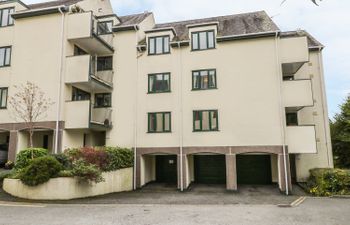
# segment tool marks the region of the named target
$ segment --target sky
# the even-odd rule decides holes
[[[350,92],[350,63],[346,60],[350,60],[350,48],[347,40],[350,40],[350,0],[325,0],[319,1],[319,6],[315,6],[310,0],[288,0],[281,5],[283,0],[177,0],[173,1],[167,0],[111,0],[115,13],[120,16],[147,11],[153,12],[157,23],[225,15],[255,11],[265,10],[273,19],[282,31],[301,29],[305,29],[320,41],[326,47],[323,52],[326,87],[330,119],[339,111],[339,106]],[[45,1],[46,0],[22,0],[26,3],[33,3]]]

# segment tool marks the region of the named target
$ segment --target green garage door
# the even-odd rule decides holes
[[[271,184],[272,182],[271,169],[271,159],[270,155],[237,155],[236,159],[237,165],[237,183],[240,184]]]
[[[225,156],[223,155],[196,155],[198,156],[194,156],[194,164],[195,178],[195,182],[199,183],[210,184],[225,184],[226,182],[226,167]]]
[[[160,156],[156,156],[156,181],[158,182],[165,183],[169,183],[176,184],[177,182],[177,156],[175,155],[164,155]]]

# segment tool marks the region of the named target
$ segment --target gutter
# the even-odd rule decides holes
[[[40,9],[28,10],[16,12],[17,13],[12,14],[12,18],[16,19],[20,19],[25,18],[38,16],[52,14],[66,12],[70,9],[67,6],[63,5],[59,6],[51,7]]]
[[[277,30],[279,31],[268,32],[264,32],[254,33],[238,35],[233,35],[217,37],[217,42],[221,42],[234,40],[249,39],[254,38],[271,37],[279,36],[281,31]]]
[[[139,30],[139,26],[137,25],[123,25],[125,26],[121,25],[123,26],[118,26],[113,28],[113,30],[112,28],[113,32],[129,31],[137,31]]]

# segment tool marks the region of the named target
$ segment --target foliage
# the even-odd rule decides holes
[[[69,158],[66,154],[61,153],[59,154],[52,154],[52,155],[57,161],[61,163],[65,170],[66,169],[70,169],[72,168],[72,164]]]
[[[104,181],[101,170],[95,165],[87,163],[87,162],[82,159],[79,159],[73,162],[73,169],[72,171],[73,175],[78,177],[82,179],[82,180],[89,181],[97,183],[102,182]]]
[[[350,170],[332,169],[311,169],[310,172],[310,176],[308,180],[307,185],[311,194],[317,196],[324,196],[339,195],[350,194]]]
[[[104,148],[107,153],[109,161],[108,165],[104,168],[104,171],[112,171],[125,168],[133,167],[134,161],[134,157],[133,153],[130,149],[114,147],[104,147]]]
[[[57,177],[57,176],[62,169],[63,167],[54,157],[50,156],[43,156],[45,157],[40,157],[32,160],[29,166],[24,169],[20,175],[20,178],[23,183],[29,186],[36,186],[43,183],[47,182],[50,178]]]
[[[0,171],[0,183],[2,183],[5,178],[9,178],[14,172],[14,170],[7,170],[3,171]]]
[[[8,170],[12,170],[14,166],[14,162],[10,161],[7,161],[4,166],[5,169]]]
[[[100,169],[103,170],[108,165],[109,161],[106,151],[92,148],[84,147],[85,148],[81,148],[80,151],[79,159],[83,159],[86,163],[95,165],[96,166]]]
[[[331,121],[330,125],[331,129],[332,144],[334,155],[335,163],[337,167],[342,168],[350,168],[350,94],[345,101],[341,106],[341,112],[334,117],[334,121]]]
[[[62,170],[58,173],[57,177],[74,177],[73,171],[71,170]]]
[[[45,93],[36,85],[28,81],[25,85],[23,84],[19,86],[13,86],[18,91],[13,95],[8,98],[9,105],[9,109],[11,113],[15,120],[20,120],[25,123],[28,130],[29,136],[29,147],[33,148],[33,137],[35,121],[36,122],[43,119],[47,116],[46,114],[50,107],[53,103],[50,99],[45,97]]]
[[[19,152],[16,157],[15,169],[17,170],[19,169],[23,169],[28,166],[33,159],[45,156],[49,155],[48,154],[48,150],[40,148],[29,148]]]

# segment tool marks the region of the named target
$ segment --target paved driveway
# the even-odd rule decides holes
[[[286,196],[280,193],[279,189],[275,186],[240,186],[238,192],[232,192],[226,191],[225,186],[221,185],[192,185],[190,189],[184,192],[180,192],[175,189],[177,187],[159,184],[151,184],[140,190],[132,192],[116,193],[92,198],[80,199],[68,201],[56,201],[52,202],[42,201],[37,201],[35,202],[49,203],[72,204],[148,204],[187,205],[212,205],[245,204],[272,205],[285,204],[289,204],[305,194],[298,186],[294,186],[294,195]],[[33,202],[12,197],[2,191],[0,194],[0,201],[25,202]]]

